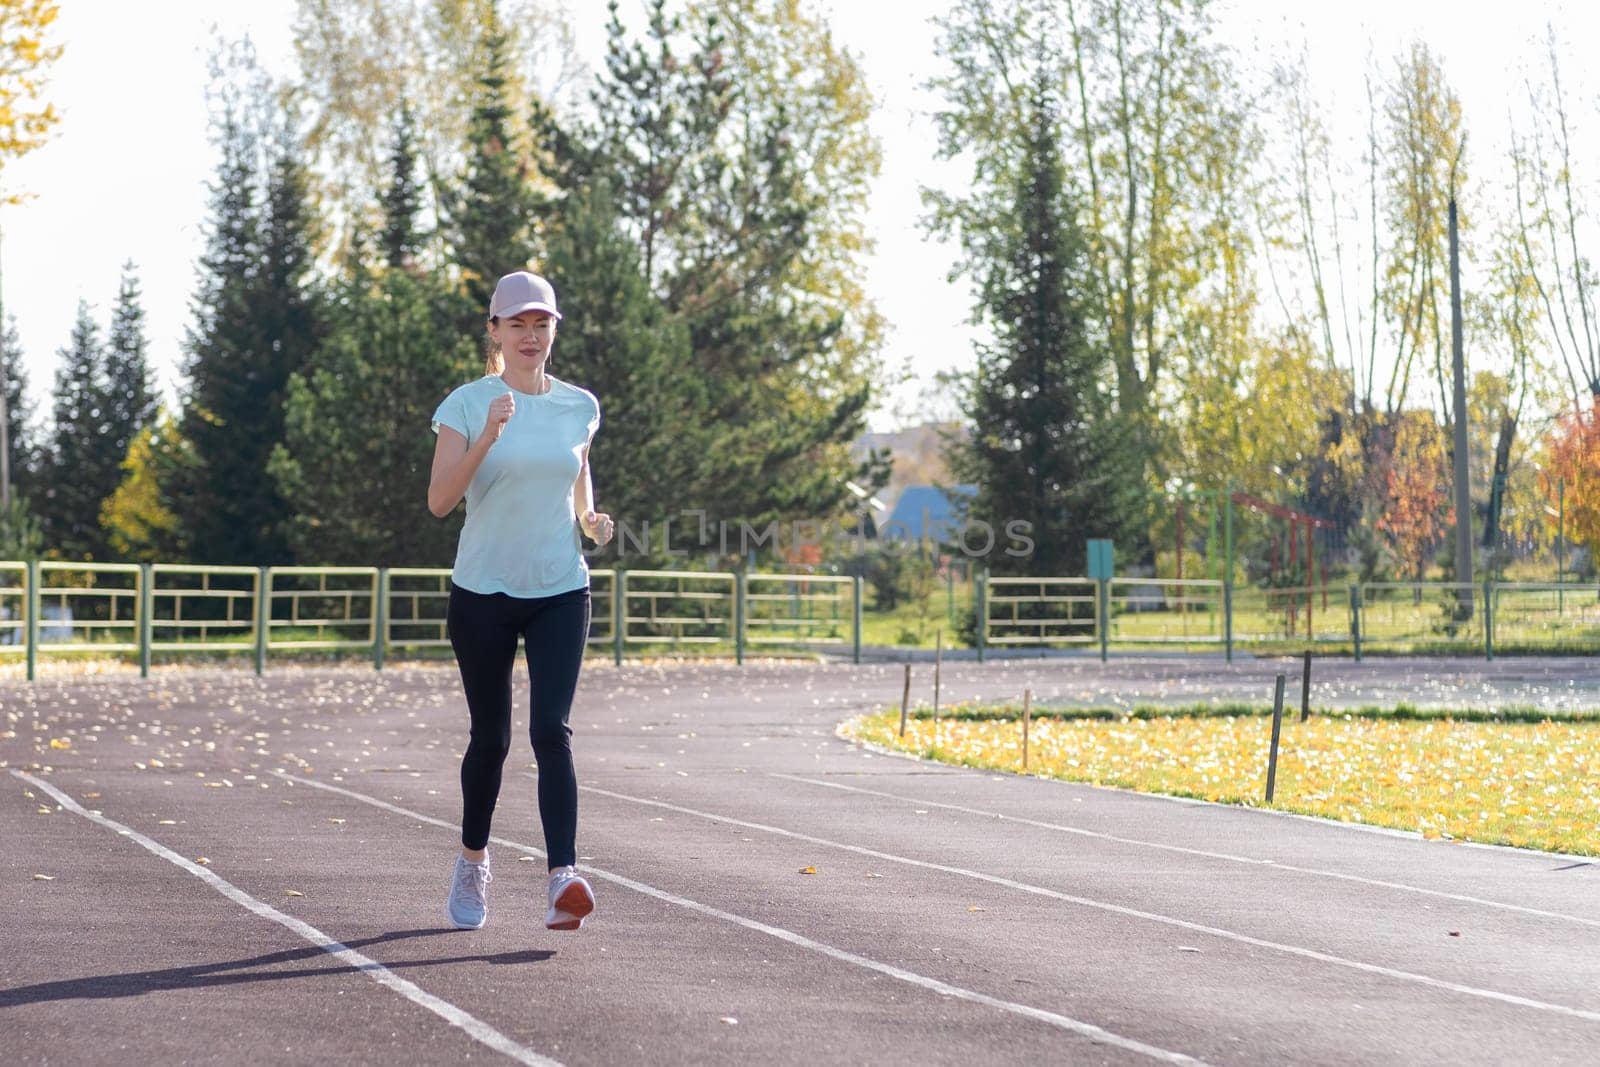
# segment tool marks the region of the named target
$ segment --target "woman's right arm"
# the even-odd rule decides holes
[[[509,392],[491,403],[484,430],[477,441],[469,447],[466,438],[459,432],[447,426],[439,426],[428,491],[428,508],[435,517],[444,518],[461,502],[473,477],[514,411],[514,399]]]

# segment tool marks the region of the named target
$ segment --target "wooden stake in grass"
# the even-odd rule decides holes
[[[1023,701],[1022,724],[1022,768],[1025,773],[1028,769],[1029,753],[1029,731],[1031,711],[1031,690],[1025,688]]]
[[[909,692],[911,684],[911,674],[912,670],[910,662],[905,663],[903,695],[900,712],[899,736],[903,738],[906,732],[909,700]]]
[[[936,632],[936,648],[933,711],[934,731],[934,746],[938,747],[940,730],[940,697],[942,654],[942,629]]]
[[[1307,722],[1309,715],[1309,693],[1311,674],[1312,653],[1309,649],[1304,652],[1300,722]]]
[[[1273,716],[1266,789],[1266,802],[1271,803],[1273,799],[1280,738],[1284,691],[1286,676],[1279,673],[1276,677]]]

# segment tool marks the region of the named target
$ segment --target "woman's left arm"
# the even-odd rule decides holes
[[[614,528],[610,515],[592,510],[594,496],[587,447],[585,445],[580,473],[574,485],[574,504],[579,527],[583,534],[602,547],[612,539]]]

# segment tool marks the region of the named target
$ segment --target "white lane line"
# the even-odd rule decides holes
[[[792,931],[728,912],[586,864],[582,869],[586,874],[663,902],[779,939],[792,945],[916,986],[943,996],[964,1000],[1040,1022],[1096,1041],[1166,1063],[1206,1067],[1205,1061],[1119,1035],[1090,1023],[954,985],[822,943]],[[457,832],[460,824],[431,817],[353,790],[277,771],[280,778],[350,798],[400,816]],[[542,858],[544,851],[493,835],[490,840],[499,846]]]
[[[561,1067],[560,1063],[529,1049],[453,1004],[423,990],[367,956],[340,943],[301,920],[281,912],[246,893],[208,869],[194,863],[170,849],[124,825],[84,807],[47,782],[14,768],[11,774],[52,796],[62,807],[124,837],[181,868],[256,915],[279,924],[354,969],[367,973],[371,978],[461,1030],[480,1043],[516,1061],[534,1067]]]
[[[1583,1019],[1600,1023],[1600,1013],[1542,1001],[1498,991],[1476,987],[1333,955],[1308,948],[1275,942],[1216,927],[1074,895],[973,870],[924,861],[776,827],[584,785],[580,790],[627,802],[755,830],[904,865],[960,876],[1047,898],[1179,928],[1261,948],[1458,993]]]
[[[947,803],[928,801],[892,793],[788,774],[770,773],[771,777],[843,791],[893,799],[919,807],[939,808],[1111,842],[1322,877],[1406,892],[1544,918],[1552,919],[1600,928],[1600,920],[1592,919],[1486,899],[1322,869],[1303,867],[1270,860],[1141,840]]]

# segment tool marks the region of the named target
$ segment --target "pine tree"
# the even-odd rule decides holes
[[[153,388],[148,360],[141,292],[133,264],[129,261],[124,268],[105,351],[104,426],[96,447],[101,456],[97,462],[107,469],[120,467],[135,436],[153,423],[159,403]]]
[[[478,366],[475,346],[457,330],[452,313],[458,304],[437,277],[392,269],[374,286],[359,276],[342,287],[333,327],[302,371],[291,378],[287,395],[284,440],[275,451],[269,468],[282,494],[297,505],[287,531],[296,558],[312,564],[362,563],[389,566],[449,566],[460,527],[460,513],[441,523],[425,511],[435,439],[428,426],[438,403]]]
[[[178,420],[180,436],[194,462],[157,469],[160,502],[178,518],[176,539],[192,562],[232,563],[263,562],[240,554],[232,531],[241,520],[230,499],[238,479],[250,477],[245,463],[234,463],[234,443],[248,431],[236,422],[236,410],[253,394],[260,352],[249,313],[250,295],[259,266],[257,139],[233,107],[219,118],[217,140],[221,155],[211,197],[207,245],[199,264],[199,291],[193,302],[194,320],[187,331],[184,404]]]
[[[1027,135],[1014,181],[1011,218],[989,240],[986,260],[974,265],[980,281],[980,315],[994,330],[995,342],[981,348],[965,406],[973,430],[966,444],[955,447],[950,460],[957,477],[978,486],[967,517],[987,521],[1003,544],[1005,526],[1015,519],[1031,522],[1035,553],[1026,561],[994,556],[990,565],[1037,574],[1080,574],[1088,537],[1120,539],[1133,530],[1140,508],[1140,466],[1130,433],[1115,414],[1104,384],[1112,370],[1109,348],[1090,329],[1085,240],[1064,187],[1053,96],[1043,76],[1033,88]]]
[[[74,560],[105,558],[105,542],[98,524],[101,501],[115,488],[115,479],[99,466],[103,456],[99,443],[104,426],[104,357],[98,329],[85,303],[80,302],[68,346],[59,350],[53,402],[53,428],[40,507],[46,550],[59,557]]]
[[[697,5],[688,21],[668,13],[665,0],[652,0],[642,39],[630,39],[612,2],[607,62],[591,100],[593,124],[560,124],[535,112],[551,175],[566,198],[550,215],[557,219],[604,181],[624,232],[634,239],[640,274],[671,322],[687,332],[690,349],[678,372],[696,380],[677,425],[700,428],[677,443],[685,453],[676,464],[690,479],[676,486],[678,497],[724,521],[822,517],[847,501],[846,480],[883,477],[851,462],[844,447],[861,429],[873,382],[871,312],[840,296],[849,270],[835,241],[848,243],[857,180],[866,174],[817,148],[852,125],[849,77],[821,92],[775,71],[750,72],[760,57],[774,58],[767,37],[798,17],[790,4],[768,13],[732,4]],[[848,60],[829,53],[836,70],[850,71]],[[870,143],[855,161],[876,159]],[[735,8],[726,26],[717,10]],[[600,381],[602,402],[611,383]]]
[[[566,197],[549,234],[549,271],[563,284],[570,315],[562,321],[552,357],[552,371],[594,390],[601,399],[603,424],[590,454],[598,507],[635,532],[684,506],[683,486],[696,484],[710,447],[711,428],[684,414],[707,410],[703,379],[681,372],[691,359],[687,331],[649,291],[634,242],[623,233],[604,182]]]
[[[11,316],[0,336],[0,380],[4,383],[9,475],[13,496],[30,494],[33,487],[32,477],[38,458],[38,450],[30,424],[31,409],[27,398],[27,373],[15,320]]]
[[[40,453],[30,423],[31,410],[27,400],[27,374],[23,363],[20,339],[13,316],[0,333],[0,380],[4,386],[4,405],[8,498],[0,500],[0,559],[13,560],[35,557],[42,546],[42,530],[28,498],[40,496],[38,480]]]
[[[416,163],[405,121],[397,124],[389,180],[382,201],[385,268],[374,270],[357,261],[338,291],[328,332],[288,384],[283,440],[268,465],[282,495],[296,504],[287,532],[296,557],[306,562],[376,564],[390,566],[442,566],[450,564],[460,527],[460,512],[441,523],[424,510],[435,437],[427,431],[434,409],[453,387],[478,371],[477,347],[456,326],[461,300],[442,278],[415,265],[418,201],[412,176]]]
[[[463,304],[457,318],[459,328],[468,336],[481,338],[490,298],[498,278],[512,271],[529,269],[536,251],[531,221],[536,217],[538,203],[527,168],[513,149],[506,81],[507,37],[490,5],[481,46],[484,73],[479,77],[468,134],[467,167],[456,188],[443,196],[448,216],[448,259],[461,269]]]
[[[189,340],[189,393],[179,427],[193,462],[170,467],[183,484],[174,492],[162,491],[162,502],[178,516],[188,554],[198,562],[274,564],[289,561],[286,527],[294,505],[281,496],[266,467],[283,434],[283,409],[289,377],[303,366],[320,333],[318,301],[310,283],[312,220],[306,206],[306,178],[289,120],[275,132],[265,164],[261,164],[259,140],[232,111],[221,122],[222,158],[213,192],[211,235],[201,262],[201,291]]]
[[[390,177],[381,202],[383,221],[381,244],[389,268],[403,267],[414,261],[423,240],[418,228],[422,202],[423,188],[416,178],[418,158],[414,112],[408,104],[403,104],[391,130]]]

